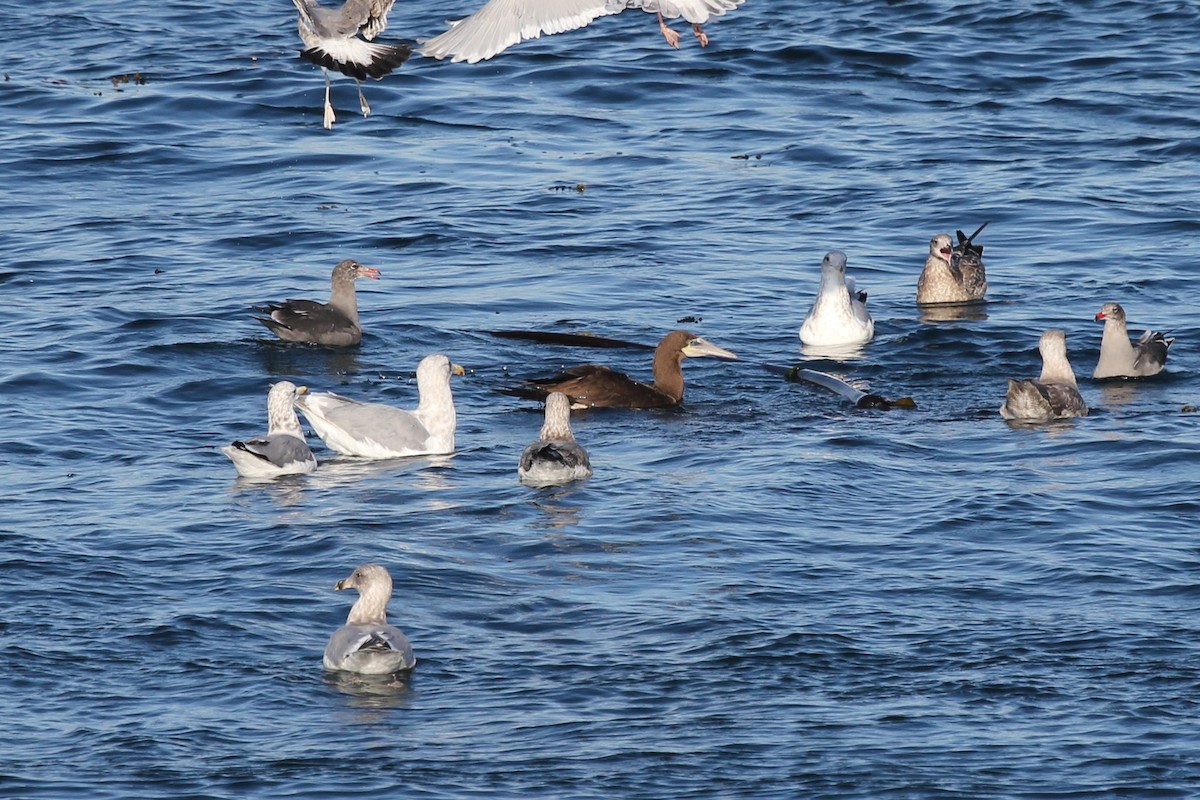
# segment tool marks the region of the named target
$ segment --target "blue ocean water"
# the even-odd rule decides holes
[[[471,66],[416,59],[365,90],[375,113],[361,117],[351,80],[334,78],[335,129],[321,129],[321,71],[299,58],[292,4],[93,2],[53,8],[0,0],[9,35],[0,94],[3,320],[0,551],[7,590],[0,655],[0,794],[14,798],[326,797],[330,796],[710,798],[1196,797],[1200,787],[1200,561],[1197,522],[1196,342],[1200,48],[1192,2],[750,2],[708,26],[711,46],[667,49],[649,15],[631,11]],[[411,407],[416,361],[438,350],[469,369],[455,384],[459,451],[451,457],[363,463],[317,448],[318,472],[264,483],[239,481],[219,446],[264,431],[266,388],[277,379]],[[675,411],[579,413],[573,423],[596,468],[591,481],[551,491],[519,485],[515,459],[540,426],[540,410],[497,390],[564,365],[597,360],[648,377],[645,352],[554,347],[488,335],[491,329],[586,331],[648,343],[683,325],[740,354],[740,362],[689,361],[686,404]],[[419,663],[407,681],[383,686],[322,674],[321,649],[352,601],[331,586],[365,560],[386,564],[397,584],[390,617],[412,639]],[[349,256],[382,270],[382,280],[360,288],[364,344],[345,353],[282,344],[250,319],[249,305],[291,297],[324,298],[332,265]],[[823,253],[843,249],[876,318],[876,340],[851,359],[806,359],[795,334],[814,294]],[[991,302],[962,320],[921,314],[912,299],[930,236],[983,224]],[[1091,416],[1044,427],[1009,426],[997,414],[1007,378],[1036,375],[1038,334],[1062,327]],[[1176,336],[1167,374],[1135,383],[1092,382],[1101,329],[1092,316],[1106,300],[1122,302],[1134,323]],[[866,412],[761,367],[802,362],[889,396],[913,396],[915,411]],[[431,36],[474,3],[395,7],[385,39]]]

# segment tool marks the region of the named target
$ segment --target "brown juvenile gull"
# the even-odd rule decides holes
[[[936,234],[930,241],[929,253],[917,285],[917,303],[922,305],[931,304],[967,304],[984,302],[987,286],[985,269],[982,260],[982,246],[973,244],[973,239],[987,226],[985,222],[971,237],[964,237],[961,231],[957,231],[960,242],[956,247],[947,233]]]
[[[395,0],[348,0],[339,8],[324,8],[314,0],[293,0],[298,12],[298,32],[306,49],[301,52],[301,56],[321,66],[325,77],[324,127],[331,130],[335,117],[330,100],[330,82],[328,70],[333,69],[355,79],[362,114],[367,117],[371,110],[362,91],[361,82],[369,76],[378,80],[402,64],[412,53],[411,47],[406,44],[388,45],[371,41],[387,27],[387,16]]]
[[[679,47],[680,34],[667,26],[665,19],[682,18],[692,24],[693,32],[702,46],[707,46],[708,38],[702,27],[712,16],[719,16],[740,6],[745,0],[491,0],[465,19],[452,22],[449,30],[433,38],[420,41],[419,53],[439,59],[451,57],[453,62],[475,63],[495,56],[514,44],[546,34],[562,33],[586,26],[598,17],[620,13],[627,9],[638,9],[657,15],[660,32],[671,47]]]
[[[570,427],[570,400],[562,392],[552,392],[547,396],[545,406],[545,419],[537,441],[525,448],[518,463],[518,476],[520,481],[535,486],[548,486],[561,484],[590,477],[592,471],[588,455],[584,448],[576,442]]]
[[[348,577],[337,582],[334,590],[358,589],[359,597],[350,610],[346,623],[333,633],[324,651],[323,664],[326,669],[376,675],[394,673],[412,668],[416,662],[410,642],[401,630],[387,623],[386,610],[393,589],[392,579],[386,568],[377,564],[366,564],[359,567]]]
[[[1095,321],[1104,321],[1104,326],[1098,362],[1093,374],[1096,379],[1115,377],[1142,377],[1157,374],[1163,370],[1168,356],[1168,349],[1175,339],[1160,332],[1146,330],[1136,343],[1131,342],[1127,329],[1126,315],[1122,306],[1114,302],[1107,302],[1095,316]]]
[[[1006,399],[998,412],[1006,419],[1024,422],[1045,422],[1056,419],[1088,415],[1088,408],[1078,390],[1075,376],[1067,356],[1065,333],[1061,330],[1051,329],[1042,334],[1039,345],[1044,367],[1038,380],[1027,379],[1023,380],[1009,379]]]
[[[419,406],[411,411],[376,403],[365,403],[332,393],[310,392],[295,402],[315,431],[330,449],[343,454],[377,459],[453,453],[455,446],[456,414],[450,384],[451,374],[462,375],[465,371],[444,355],[436,354],[425,357],[416,370]]]
[[[269,317],[253,317],[284,340],[339,347],[358,345],[363,337],[358,314],[355,280],[362,278],[379,279],[380,273],[377,269],[365,266],[352,259],[345,259],[334,267],[331,279],[331,296],[328,303],[299,299],[290,299],[280,303],[251,307]]]
[[[235,442],[220,449],[233,463],[240,476],[247,477],[272,477],[280,475],[312,472],[318,464],[307,443],[293,407],[294,400],[308,390],[285,380],[272,385],[267,398],[268,432],[265,436]]]
[[[553,377],[525,381],[523,385],[504,390],[517,396],[542,400],[555,391],[566,395],[574,408],[603,407],[634,408],[653,408],[675,406],[681,402],[684,394],[683,358],[708,356],[736,360],[737,355],[687,331],[678,330],[665,335],[656,348],[653,357],[653,385],[642,383],[606,366],[590,364],[570,368]]]

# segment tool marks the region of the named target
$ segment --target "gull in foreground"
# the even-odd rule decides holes
[[[294,400],[307,392],[306,387],[298,387],[287,380],[272,385],[267,398],[268,433],[264,436],[233,443],[220,449],[233,463],[239,474],[244,477],[272,477],[286,474],[309,473],[316,469],[317,462],[307,443],[293,407]]]
[[[545,406],[545,420],[537,441],[525,448],[519,460],[518,469],[519,480],[532,486],[548,486],[562,484],[589,477],[592,473],[588,455],[584,448],[576,442],[570,427],[570,401],[566,395],[560,392],[552,392],[547,396]]]
[[[335,590],[358,589],[359,597],[350,610],[346,623],[333,633],[324,651],[323,662],[325,668],[372,675],[389,674],[412,668],[416,662],[410,642],[401,630],[387,623],[386,611],[393,587],[392,580],[386,568],[376,564],[366,564],[359,567],[348,577],[337,582],[334,586]]]
[[[543,34],[556,34],[585,27],[598,17],[616,14],[628,9],[638,9],[657,15],[660,32],[671,47],[678,48],[681,35],[666,24],[666,19],[682,18],[690,23],[701,46],[707,46],[709,39],[701,26],[713,16],[719,16],[740,6],[745,0],[490,0],[483,7],[464,19],[452,22],[449,30],[431,39],[421,41],[419,51],[423,55],[440,59],[451,57],[452,61],[473,63],[491,58],[521,41],[538,38]]]
[[[298,12],[298,31],[305,48],[301,53],[303,57],[322,67],[325,78],[324,127],[331,130],[335,117],[330,100],[330,82],[328,70],[333,69],[355,79],[362,115],[368,116],[371,110],[362,91],[361,82],[369,76],[378,80],[402,64],[412,53],[411,47],[406,44],[388,45],[371,41],[387,27],[387,16],[395,0],[348,0],[338,8],[324,8],[314,0],[293,0]]]
[[[456,414],[450,384],[451,374],[464,375],[463,367],[452,363],[445,355],[435,354],[422,359],[416,371],[419,405],[411,411],[383,404],[362,402],[332,393],[314,392],[297,399],[296,403],[315,431],[331,450],[347,455],[379,459],[453,453],[455,446]]]
[[[1089,410],[1078,390],[1075,376],[1067,356],[1065,333],[1061,330],[1051,329],[1042,334],[1038,345],[1044,365],[1039,379],[1009,380],[1006,398],[999,411],[1000,415],[1006,419],[1022,422],[1046,422],[1056,419],[1084,416],[1088,415]]]

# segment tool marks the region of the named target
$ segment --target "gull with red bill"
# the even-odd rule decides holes
[[[360,343],[362,335],[358,312],[355,282],[358,278],[380,279],[380,273],[377,269],[365,266],[352,259],[345,259],[334,267],[331,279],[331,297],[327,304],[303,299],[289,299],[283,302],[251,307],[269,316],[253,317],[284,340],[336,347],[354,346]]]

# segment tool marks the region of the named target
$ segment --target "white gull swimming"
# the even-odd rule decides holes
[[[463,374],[462,367],[452,364],[444,354],[426,356],[419,364],[416,372],[419,400],[417,408],[410,411],[383,404],[362,402],[333,393],[311,392],[297,400],[297,405],[318,435],[330,449],[343,454],[378,459],[433,454],[446,454],[455,451],[456,414],[450,384],[451,374]]]
[[[847,260],[845,252],[834,250],[826,254],[822,262],[820,283],[816,299],[804,320],[799,332],[800,339],[806,345],[824,347],[862,344],[871,340],[874,333],[874,323],[866,308],[866,292],[857,292],[853,279],[847,278],[845,272]]]
[[[233,463],[240,476],[247,477],[271,477],[287,474],[310,473],[317,467],[317,461],[307,443],[293,407],[294,400],[308,391],[286,380],[271,385],[267,398],[268,432],[265,436],[235,442],[220,449]]]

